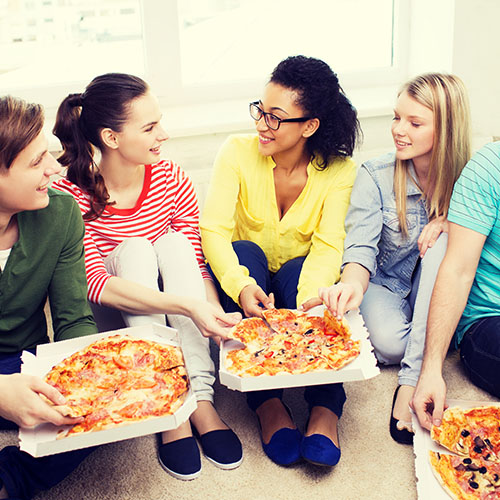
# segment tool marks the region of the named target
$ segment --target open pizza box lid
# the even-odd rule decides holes
[[[345,317],[349,324],[351,331],[352,339],[361,341],[360,355],[352,361],[339,370],[325,370],[299,374],[292,374],[286,373],[275,375],[261,375],[254,377],[241,377],[227,371],[225,360],[228,351],[239,348],[242,344],[232,340],[223,342],[220,352],[220,369],[219,374],[220,382],[228,388],[244,392],[248,391],[296,387],[361,380],[372,378],[380,373],[373,351],[373,348],[368,338],[368,333],[359,310],[348,311]],[[309,315],[323,316],[325,306],[318,306],[309,311]]]
[[[196,408],[196,400],[191,388],[190,388],[184,403],[174,414],[162,417],[155,417],[144,421],[132,423],[104,430],[79,434],[60,439],[55,439],[60,427],[47,423],[30,429],[20,428],[19,433],[20,449],[35,457],[39,457],[127,439],[161,432],[175,428],[187,420]],[[29,352],[23,352],[22,359],[21,373],[43,377],[52,367],[68,356],[90,344],[102,338],[118,334],[154,341],[160,343],[179,346],[177,330],[157,324],[151,324],[138,327],[131,327],[37,346],[36,356]]]
[[[417,482],[418,500],[450,500],[450,497],[440,484],[433,472],[429,458],[429,451],[439,452],[454,455],[454,453],[434,442],[430,436],[430,432],[421,426],[416,415],[412,412],[412,420],[415,433],[414,438],[415,470]],[[453,407],[457,406],[465,409],[482,406],[499,405],[498,401],[472,401],[451,399],[447,401],[448,407]]]

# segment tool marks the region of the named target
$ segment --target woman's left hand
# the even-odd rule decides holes
[[[420,257],[423,258],[428,248],[432,247],[437,240],[441,233],[448,232],[448,222],[447,217],[441,216],[434,219],[427,224],[423,229],[419,237],[417,242],[420,253]]]

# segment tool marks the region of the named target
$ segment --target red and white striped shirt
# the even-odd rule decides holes
[[[168,160],[163,160],[155,164],[146,166],[143,189],[134,207],[129,209],[117,209],[110,205],[97,220],[85,221],[86,230],[84,239],[85,262],[88,285],[88,297],[92,302],[99,303],[103,289],[111,276],[105,269],[104,259],[118,245],[124,240],[131,237],[146,237],[152,244],[168,231],[181,232],[186,235],[194,247],[201,272],[204,279],[210,279],[205,263],[201,247],[199,225],[199,210],[196,195],[190,178],[177,164]],[[80,188],[63,177],[53,184],[54,188],[70,193],[75,199],[83,215],[90,210],[89,196]]]

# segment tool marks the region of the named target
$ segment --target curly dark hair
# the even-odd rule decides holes
[[[335,157],[350,157],[356,144],[362,135],[356,111],[340,87],[337,76],[327,64],[321,60],[315,58],[300,55],[289,57],[279,63],[272,73],[270,82],[278,84],[297,93],[297,103],[307,115],[318,118],[320,122],[319,129],[307,140],[307,146],[316,164],[316,168],[324,170]]]

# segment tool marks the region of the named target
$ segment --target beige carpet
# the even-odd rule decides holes
[[[393,392],[397,382],[397,367],[383,368],[380,375],[368,381],[345,383],[348,398],[340,426],[340,437],[342,456],[340,463],[331,470],[302,463],[286,468],[275,465],[265,456],[261,448],[256,420],[246,405],[244,395],[216,384],[216,405],[225,421],[236,431],[242,441],[244,449],[244,461],[240,468],[232,471],[221,471],[203,458],[201,476],[196,480],[185,482],[174,479],[161,468],[156,457],[156,442],[153,435],[102,446],[71,475],[55,488],[38,496],[39,500],[130,500],[134,499],[149,500],[180,499],[255,500],[265,499],[290,500],[309,498],[324,500],[338,499],[343,500],[372,499],[411,500],[416,498],[413,451],[411,447],[399,445],[392,440],[388,431],[388,420]],[[449,354],[445,365],[450,398],[491,400],[491,396],[474,387],[464,376],[457,354]],[[306,417],[302,390],[287,390],[285,398],[290,405],[300,428],[304,425]],[[0,431],[0,446],[17,443],[16,432]]]

